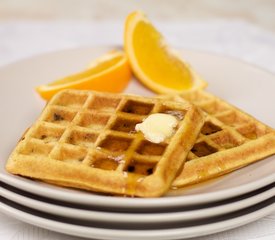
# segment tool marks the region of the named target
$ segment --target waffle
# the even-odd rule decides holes
[[[167,97],[179,101],[183,101],[187,100],[201,108],[205,112],[206,116],[205,122],[197,141],[188,155],[183,170],[176,178],[172,185],[175,188],[181,187],[201,182],[227,173],[240,168],[271,155],[275,153],[275,131],[239,109],[231,105],[217,97],[211,94],[201,90],[197,90],[184,93],[180,95]]]
[[[155,197],[163,195],[169,188],[176,175],[184,163],[186,157],[195,142],[203,123],[203,112],[188,102],[177,103],[172,101],[141,97],[132,95],[111,94],[88,91],[67,90],[59,93],[48,103],[38,120],[24,135],[9,158],[6,167],[8,172],[64,186],[112,194],[145,197]],[[152,113],[165,113],[175,115],[179,120],[173,136],[158,144],[147,141],[141,132],[135,132],[135,126]]]

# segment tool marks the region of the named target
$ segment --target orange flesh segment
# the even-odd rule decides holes
[[[141,21],[137,25],[133,33],[133,43],[134,53],[139,66],[147,77],[154,80],[155,82],[163,86],[171,88],[178,90],[183,90],[188,89],[192,87],[192,76],[190,72],[183,62],[179,60],[176,56],[174,56],[169,53],[169,49],[165,43],[163,45],[163,38],[160,33],[156,31],[154,27],[150,24]],[[151,52],[154,59],[147,55]],[[143,38],[137,37],[141,35],[147,36]]]
[[[94,61],[89,68],[83,71],[57,80],[53,82],[46,85],[37,86],[36,90],[40,95],[40,96],[46,100],[49,100],[53,95],[62,90],[72,88],[70,89],[91,90],[100,91],[111,92],[115,93],[122,92],[128,84],[131,78],[131,71],[129,63],[127,58],[123,52],[118,51],[114,51],[109,53]]]

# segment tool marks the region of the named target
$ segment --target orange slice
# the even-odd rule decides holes
[[[129,63],[127,58],[125,54],[121,51],[114,50],[102,56],[91,63],[87,70],[71,75],[55,81],[46,85],[37,86],[36,90],[40,95],[40,96],[46,100],[48,100],[55,94],[61,90],[70,88],[71,89],[89,89],[99,91],[111,92],[115,93],[123,91],[131,78],[131,71]]]
[[[126,20],[124,35],[124,47],[134,74],[145,86],[158,93],[162,93],[179,92],[196,88],[203,88],[207,86],[207,83],[199,77],[183,59],[173,50],[167,45],[163,37],[150,22],[143,13],[139,11],[135,11],[129,15]]]

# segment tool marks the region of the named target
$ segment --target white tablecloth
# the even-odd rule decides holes
[[[0,22],[0,65],[2,65],[40,53],[51,51],[88,45],[90,46],[103,45],[122,45],[123,37],[123,22],[104,22],[98,23],[69,21],[61,22],[33,22]],[[275,73],[275,34],[241,21],[232,21],[214,20],[216,21],[176,23],[156,23],[156,24],[172,46],[200,50],[204,50],[235,57],[265,68]],[[0,240],[77,240],[81,238],[71,237],[26,224],[15,219],[0,213]],[[230,240],[239,239],[246,240],[251,239],[264,240],[275,239],[275,213],[272,214],[257,221],[241,227],[221,233],[203,237],[196,239],[203,240]]]

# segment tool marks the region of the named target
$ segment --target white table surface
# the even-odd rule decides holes
[[[40,53],[81,46],[114,45],[122,45],[123,22],[100,22],[102,23],[68,21],[58,22],[17,22],[0,22],[0,65],[6,64]],[[175,23],[157,23],[157,25],[173,47],[180,47],[198,50],[204,50],[220,54],[236,57],[266,69],[275,73],[275,34],[241,21],[232,21],[214,20],[216,21]],[[17,220],[0,213],[0,240],[79,240],[80,238],[64,235],[30,225]],[[232,240],[236,239],[246,240],[251,239],[264,240],[275,239],[275,212],[257,221],[235,229],[220,233],[198,238],[200,240]]]

